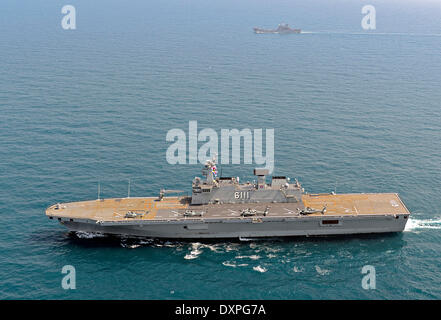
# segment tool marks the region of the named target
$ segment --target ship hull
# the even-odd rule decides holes
[[[300,199],[293,197],[279,203],[276,194],[271,193],[273,201],[268,202],[266,198],[261,203],[255,194],[246,194],[240,203],[232,203],[231,199],[225,203],[192,205],[189,197],[166,197],[159,199],[152,197],[102,199],[53,205],[46,210],[46,215],[51,219],[56,219],[72,231],[81,231],[132,237],[165,238],[175,239],[244,238],[339,235],[398,232],[403,231],[410,213],[397,194],[391,193],[365,194],[303,194]],[[191,213],[197,216],[186,215]],[[247,213],[251,216],[243,216]]]
[[[338,217],[304,216],[293,218],[249,218],[207,221],[196,220],[159,222],[147,221],[130,221],[126,223],[85,221],[80,220],[72,221],[68,219],[59,221],[70,230],[133,237],[161,238],[174,239],[198,239],[221,238],[255,238],[278,237],[307,236],[321,236],[400,232],[404,230],[408,217],[407,213],[398,215],[379,215],[345,216]]]
[[[300,33],[303,31],[300,29],[281,29],[283,30],[275,29],[269,29],[253,28],[254,32],[254,33],[261,34],[289,34],[296,33]]]
[[[301,29],[294,29],[286,31],[270,30],[264,29],[254,28],[254,32],[257,34],[299,34],[301,33]]]

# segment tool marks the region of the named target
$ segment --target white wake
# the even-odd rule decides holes
[[[437,217],[438,218],[428,219],[420,219],[410,218],[406,224],[406,226],[404,230],[405,232],[409,232],[416,231],[424,229],[441,229],[441,218]]]

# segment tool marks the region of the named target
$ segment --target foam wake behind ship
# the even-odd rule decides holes
[[[291,183],[289,178],[282,176],[273,176],[269,185],[266,181],[267,169],[255,169],[254,174],[258,177],[255,182],[240,183],[238,177],[217,177],[216,162],[214,158],[206,162],[202,172],[205,179],[197,177],[192,182],[192,196],[165,196],[180,190],[160,190],[158,197],[115,198],[56,204],[49,207],[45,214],[51,219],[56,219],[70,230],[137,237],[189,239],[202,238],[227,238],[309,236],[398,232],[403,231],[410,213],[396,193],[324,194],[306,194],[298,181]]]

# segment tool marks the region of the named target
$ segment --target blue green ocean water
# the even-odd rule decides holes
[[[362,2],[352,1],[157,1],[1,1],[0,12],[0,299],[441,299],[441,126],[441,7],[436,1],[371,1],[377,8],[377,30],[365,31],[360,28]],[[189,120],[197,120],[200,129],[275,128],[275,174],[296,177],[311,192],[379,192],[398,192],[412,214],[405,231],[400,234],[343,238],[194,242],[112,239],[69,234],[65,228],[44,216],[44,209],[53,203],[91,199],[97,197],[97,181],[101,183],[101,197],[125,197],[129,178],[132,196],[156,195],[161,187],[190,189],[191,179],[200,173],[200,165],[171,165],[166,162],[166,132],[174,128],[187,129]],[[288,36],[252,34],[252,26],[273,27],[283,21],[305,30],[305,34]],[[77,29],[68,31],[61,29],[61,6],[72,3],[77,9]],[[62,266],[74,265],[77,279],[76,290],[62,290]],[[376,267],[376,290],[363,290],[361,268],[367,264]],[[224,173],[251,179],[253,165],[223,165]]]

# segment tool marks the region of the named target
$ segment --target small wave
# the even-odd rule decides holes
[[[188,255],[187,253],[183,258],[188,260],[195,259],[203,252],[199,250],[195,250],[193,251],[191,251]]]
[[[178,244],[167,244],[160,242],[154,242],[150,243],[146,242],[148,243],[141,243],[139,244],[151,245],[149,246],[160,247],[177,248],[179,248],[180,245]]]
[[[81,231],[77,231],[76,233],[75,231],[75,236],[79,238],[80,239],[87,239],[102,238],[106,236],[100,233],[88,232]]]
[[[421,229],[441,229],[441,218],[427,219],[418,219],[410,218],[407,222],[404,231],[406,232],[410,232],[417,231]]]
[[[246,259],[257,260],[261,258],[260,256],[256,255],[251,255],[249,256],[237,256],[234,258],[239,259]]]
[[[259,265],[252,268],[254,269],[252,270],[263,273],[267,271],[267,268],[263,267]]]
[[[186,254],[184,257],[184,259],[191,260],[191,259],[195,259],[203,252],[200,249],[202,245],[201,243],[195,242],[197,243],[192,243],[191,249],[190,253]]]
[[[141,245],[150,245],[154,243],[154,240],[152,239],[148,239],[150,240],[140,240],[139,243]]]
[[[239,249],[237,245],[228,244],[225,248],[226,253],[227,252],[234,251],[238,251]]]
[[[283,248],[278,247],[268,246],[260,246],[260,250],[265,252],[272,253],[277,253],[283,250],[281,249]]]
[[[318,274],[323,275],[321,276],[325,275],[329,275],[331,271],[326,269],[323,269],[316,265],[315,268]]]
[[[222,248],[218,245],[203,245],[202,248],[206,248],[210,249],[210,251],[218,253],[222,252]]]
[[[244,267],[249,265],[247,264],[236,264],[235,262],[229,261],[225,261],[221,263],[224,265],[224,266],[236,268],[237,267]]]
[[[140,247],[160,247],[175,248],[179,250],[180,247],[182,247],[182,243],[176,242],[164,241],[159,239],[147,238],[139,238],[121,237],[120,240],[120,245],[125,248],[130,248],[132,249]]]
[[[233,268],[237,267],[237,265],[228,261],[225,261],[221,263],[224,264],[222,265],[229,267],[235,267]]]
[[[257,238],[243,237],[239,237],[239,240],[245,242],[250,241],[254,241],[259,239]]]
[[[164,247],[175,248],[181,245],[179,243],[169,242],[171,241],[167,241],[163,243],[163,245]]]
[[[121,241],[120,245],[125,248],[128,248],[133,249],[137,248],[141,246],[140,244],[129,244],[122,242]]]
[[[299,268],[295,266],[294,265],[293,270],[295,273],[303,272],[305,270],[303,268]]]

